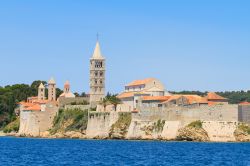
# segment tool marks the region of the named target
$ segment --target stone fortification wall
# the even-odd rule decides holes
[[[117,112],[89,112],[88,124],[87,127],[86,134],[87,138],[107,138],[109,135],[110,130],[112,125],[118,120],[119,116]]]
[[[85,109],[89,110],[90,109],[90,105],[66,105],[65,104],[64,109],[74,109],[87,110]]]
[[[235,139],[233,134],[235,130],[237,125],[238,113],[238,109],[237,105],[220,105],[208,106],[205,105],[197,107],[181,107],[163,108],[159,109],[157,108],[141,108],[141,111],[138,113],[132,113],[132,121],[127,135],[129,139],[158,139],[162,139],[171,140],[176,138],[178,134],[178,130],[184,127],[190,123],[197,120],[201,120],[204,124],[204,128],[207,132],[211,141],[234,141]],[[164,124],[162,124],[161,129],[155,130],[155,128],[159,128],[158,124],[157,124],[159,120],[164,120]]]
[[[131,106],[126,104],[118,104],[116,110],[116,112],[132,112],[133,110]],[[96,111],[101,112],[106,112],[115,111],[115,109],[114,105],[107,105],[105,109],[104,110],[104,106],[99,104],[98,103]]]
[[[239,105],[238,119],[241,123],[242,122],[250,124],[250,105]]]
[[[238,121],[238,105],[232,105],[226,104],[224,105],[212,105],[214,106],[203,105],[196,107],[175,107],[157,108],[145,107],[140,108],[141,112],[137,114],[133,114],[133,118],[136,119],[150,120],[163,119],[169,121],[180,121],[184,123],[185,124],[196,120],[209,121]]]
[[[59,99],[58,97],[59,107],[62,108],[66,105],[70,105],[72,103],[77,103],[75,104],[80,103],[78,104],[85,102],[85,101],[89,102],[89,97],[80,97],[70,98],[60,97]]]
[[[206,131],[208,134],[210,141],[217,142],[224,142],[235,141],[235,138],[234,133],[237,127],[238,123],[239,122],[233,121],[203,121],[202,126]]]
[[[36,137],[40,136],[41,133],[46,131],[52,127],[54,118],[56,116],[57,112],[57,110],[48,110],[44,111],[21,111],[20,116],[20,126],[18,134],[21,135],[31,136]]]

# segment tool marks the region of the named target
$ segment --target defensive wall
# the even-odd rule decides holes
[[[70,98],[60,97],[59,99],[58,97],[59,107],[62,108],[66,105],[71,105],[73,103],[77,104],[75,105],[80,105],[85,102],[89,102],[89,97],[80,97]]]
[[[20,126],[18,134],[21,135],[37,137],[39,137],[41,133],[46,131],[50,129],[52,127],[54,118],[56,116],[57,112],[57,110],[55,109],[49,109],[45,111],[21,111],[20,114]]]

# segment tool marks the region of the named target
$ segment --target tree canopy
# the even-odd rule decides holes
[[[23,84],[8,85],[4,87],[0,87],[0,128],[1,128],[6,125],[10,122],[14,120],[15,120],[15,111],[14,111],[16,107],[18,102],[23,101],[28,99],[26,98],[33,96],[37,96],[38,90],[38,86],[39,86],[41,82],[42,82],[46,87],[47,83],[46,81],[36,80],[31,85]],[[62,92],[63,91],[58,88],[57,89],[57,98]],[[46,94],[48,93],[46,89]]]

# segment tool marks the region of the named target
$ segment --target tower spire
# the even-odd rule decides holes
[[[96,60],[100,59],[99,60],[105,59],[104,58],[101,53],[100,45],[98,40],[97,40],[93,55],[91,59],[98,59]]]

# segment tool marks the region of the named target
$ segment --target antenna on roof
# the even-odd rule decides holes
[[[99,33],[97,31],[96,38],[97,36],[97,41],[99,41]]]

